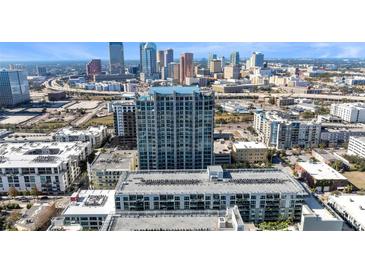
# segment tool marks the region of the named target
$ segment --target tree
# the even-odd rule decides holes
[[[30,192],[30,193],[33,197],[38,198],[38,196],[40,193],[36,186],[33,186]]]
[[[8,195],[13,198],[17,196],[18,194],[18,192],[15,187],[10,187],[8,191]]]

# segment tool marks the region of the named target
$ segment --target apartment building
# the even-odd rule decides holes
[[[235,162],[245,162],[250,163],[267,162],[267,158],[268,150],[267,146],[263,143],[249,142],[235,142],[234,144],[233,142],[232,152],[232,156]]]
[[[324,125],[322,126],[321,137],[321,143],[326,145],[330,147],[335,147],[340,146],[349,142],[351,136],[352,137],[360,137],[365,136],[365,126],[362,124],[350,124],[354,126],[349,127],[339,123],[337,127],[337,125],[333,126]]]
[[[110,107],[114,113],[114,125],[115,133],[119,140],[119,144],[125,149],[133,149],[137,147],[136,119],[136,108],[134,100],[122,100],[120,101],[113,101],[110,105]]]
[[[115,196],[116,212],[143,211],[191,211],[224,210],[228,207],[238,206],[243,222],[252,222],[273,221],[291,219],[295,221],[300,221],[302,212],[303,198],[307,195],[302,186],[292,177],[277,169],[245,169],[223,170],[221,166],[210,166],[205,170],[190,170],[144,171],[132,172],[122,179],[117,187]]]
[[[71,127],[66,127],[59,130],[53,135],[53,139],[57,142],[75,142],[79,141],[84,142],[90,142],[93,149],[94,148],[99,148],[103,144],[107,137],[107,126],[93,126],[89,127],[85,130],[78,129],[74,129]]]
[[[97,189],[114,189],[119,180],[119,178],[125,174],[126,172],[135,170],[136,166],[137,158],[137,154],[135,150],[113,150],[99,154],[89,166],[88,164],[88,169],[89,179],[93,187]]]
[[[140,169],[198,169],[205,168],[213,163],[213,140],[214,118],[214,93],[210,91],[202,91],[197,87],[188,87],[175,86],[171,87],[152,87],[149,91],[148,95],[139,97],[136,102],[137,140]]]
[[[9,191],[9,188],[13,187],[18,191],[29,191],[35,187],[43,193],[57,194],[65,192],[77,179],[80,174],[81,170],[79,165],[80,161],[86,160],[92,145],[88,142],[34,142],[32,143],[4,143],[0,144],[0,192],[5,193]]]
[[[348,154],[350,155],[354,155],[363,158],[365,158],[365,137],[350,137],[349,141],[348,150]]]
[[[365,122],[365,104],[363,103],[345,103],[343,104],[332,104],[330,110],[331,114],[336,116],[341,117],[341,119],[347,122],[354,123],[356,123],[361,122],[359,123]]]
[[[277,112],[262,112],[254,114],[254,127],[260,138],[268,147],[274,147],[277,149],[287,149],[298,146],[304,148],[317,147],[320,141],[321,131],[321,124],[314,121],[300,121],[292,120],[281,113]]]

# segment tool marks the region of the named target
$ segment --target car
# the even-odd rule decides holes
[[[42,200],[46,200],[50,198],[47,196],[42,196],[38,199]]]

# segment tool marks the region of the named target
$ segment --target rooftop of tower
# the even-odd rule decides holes
[[[200,92],[200,88],[197,86],[173,86],[169,87],[151,87],[149,90],[149,94],[152,95],[157,93],[158,94],[172,94],[175,92],[181,94],[191,94]]]

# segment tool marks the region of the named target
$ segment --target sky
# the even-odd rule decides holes
[[[215,53],[219,56],[224,56],[228,58],[231,52],[236,51],[240,53],[241,58],[247,57],[254,51],[260,51],[264,53],[266,58],[365,58],[365,43],[329,43],[325,42],[317,43],[266,42],[268,43],[228,42],[157,42],[156,44],[158,49],[174,48],[174,59],[184,52],[190,52],[194,53],[194,59],[207,58],[209,53]],[[0,62],[19,61],[50,61],[73,60],[87,60],[95,58],[106,60],[108,57],[108,43],[96,42],[64,42],[60,43],[40,42],[24,42],[20,43],[6,42],[0,42]],[[133,42],[124,42],[124,52],[126,60],[139,60],[139,43]]]

